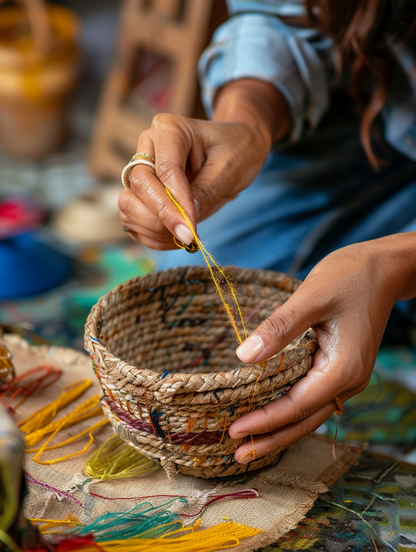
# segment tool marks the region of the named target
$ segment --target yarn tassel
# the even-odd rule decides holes
[[[89,459],[86,464],[85,471],[88,476],[94,479],[108,480],[143,476],[153,472],[159,470],[160,466],[153,461],[137,451],[131,446],[121,439],[118,435],[114,435],[103,444]]]
[[[83,379],[72,383],[64,387],[59,398],[48,405],[40,409],[23,420],[18,425],[24,433],[31,433],[47,425],[55,416],[58,412],[73,402],[91,386],[91,380]]]
[[[99,395],[95,395],[76,408],[69,414],[60,419],[50,423],[44,427],[26,435],[25,440],[27,446],[32,447],[38,444],[42,440],[44,436],[57,430],[61,430],[76,424],[83,420],[96,416],[103,415]]]

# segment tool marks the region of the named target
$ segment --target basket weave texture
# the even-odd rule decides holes
[[[116,432],[139,451],[161,463],[170,478],[178,471],[200,477],[231,478],[276,462],[280,455],[279,451],[244,465],[235,462],[234,451],[248,439],[234,440],[230,438],[227,431],[232,422],[248,412],[260,408],[283,395],[310,369],[318,344],[314,332],[309,330],[264,365],[245,365],[234,355],[237,343],[232,327],[224,315],[221,302],[207,267],[181,267],[136,278],[111,290],[93,308],[86,323],[85,346],[93,361],[94,369],[102,387],[102,405]],[[226,267],[225,271],[234,279],[239,303],[246,317],[245,325],[249,334],[297,289],[301,282],[283,274],[269,271]]]

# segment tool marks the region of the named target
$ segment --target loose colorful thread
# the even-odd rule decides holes
[[[28,472],[24,472],[24,473],[26,480],[30,482],[38,485],[46,489],[47,490],[52,492],[61,497],[63,497],[67,498],[72,501],[77,505],[81,507],[82,507],[82,503],[74,497],[65,492],[59,490],[45,483],[40,482],[38,481],[34,478]]]
[[[27,446],[32,447],[38,444],[42,440],[44,436],[57,430],[61,430],[76,424],[86,419],[97,416],[103,415],[100,399],[98,395],[94,395],[89,399],[73,410],[73,411],[62,418],[52,422],[40,429],[26,435],[25,440]]]
[[[101,446],[88,460],[85,467],[85,473],[93,479],[110,480],[131,477],[138,477],[152,473],[160,469],[160,466],[153,461],[137,451],[131,446],[123,441],[118,435],[114,435],[104,443]]]
[[[193,526],[185,527],[181,521],[173,519],[168,522],[155,527],[156,518],[160,520],[164,518],[169,519],[166,513],[176,516],[171,512],[165,510],[150,517],[145,515],[150,509],[155,510],[153,507],[140,514],[146,518],[139,523],[140,512],[133,511],[144,505],[140,505],[124,514],[106,514],[91,524],[71,532],[74,536],[60,540],[61,548],[58,542],[57,552],[68,552],[81,549],[85,552],[95,552],[99,550],[106,552],[147,552],[150,548],[155,552],[174,551],[179,552],[213,552],[219,549],[236,547],[241,540],[259,534],[262,530],[246,526],[233,522],[222,523],[207,529],[199,530],[201,519],[197,520]],[[110,517],[116,520],[118,525],[124,525],[124,529],[113,531],[107,527]],[[121,537],[113,540],[104,540],[112,533]],[[104,531],[105,535],[98,536],[92,540],[97,528],[99,533]],[[83,538],[91,540],[81,540],[85,531],[90,533]],[[39,522],[52,522],[55,520],[35,520]],[[62,521],[55,521],[56,525],[62,524]],[[38,548],[37,552],[45,552]],[[186,534],[179,536],[181,532]]]
[[[57,428],[40,448],[29,449],[27,452],[36,452],[36,455],[31,459],[39,464],[46,465],[57,463],[82,454],[89,449],[94,440],[93,433],[98,430],[103,426],[110,422],[108,419],[103,419],[98,422],[89,428],[88,428],[76,435],[60,443],[51,446],[47,446],[49,443],[61,429],[60,427]],[[51,460],[39,460],[44,451],[53,450],[60,448],[77,440],[88,434],[89,438],[89,441],[84,448],[76,452]]]
[[[187,503],[186,499],[178,497],[158,506],[154,506],[148,502],[141,503],[126,512],[106,513],[90,523],[72,531],[72,533],[81,536],[93,534],[96,542],[107,540],[124,540],[134,538],[151,531],[155,539],[167,532],[166,526],[170,525],[174,523],[176,528],[183,527],[183,522],[178,521],[178,514],[164,508],[175,502]]]
[[[53,384],[62,374],[61,370],[48,365],[41,365],[27,371],[19,376],[15,377],[10,380],[0,384],[0,401],[8,396],[8,401],[5,408],[12,417],[18,408],[25,400],[36,392],[44,389]],[[20,396],[20,399],[12,406],[13,401]]]
[[[237,299],[236,294],[234,289],[235,285],[230,276],[226,274],[222,268],[216,262],[212,256],[202,243],[195,231],[185,211],[173,196],[169,189],[165,188],[167,193],[181,213],[185,220],[194,237],[194,240],[200,249],[211,275],[214,284],[222,302],[224,309],[240,344],[247,338],[247,333],[244,321],[244,317]],[[237,311],[243,332],[243,337],[241,336],[233,315],[229,306],[225,299],[223,290],[221,289],[221,285],[224,285],[227,291],[225,292],[231,295],[234,304]],[[213,267],[219,272],[215,273]]]
[[[59,398],[21,421],[18,425],[24,433],[31,433],[36,430],[42,428],[52,420],[58,412],[73,402],[91,386],[91,380],[83,379],[72,383],[64,387]]]
[[[247,489],[233,493],[214,495],[207,495],[213,497],[201,506],[199,511],[193,514],[178,513],[179,517],[195,517],[199,515],[212,503],[228,498],[257,498],[259,494],[257,489],[251,488],[253,489]],[[139,500],[151,498],[180,498],[189,499],[193,497],[185,495],[153,495],[134,497],[107,497],[88,491],[88,494],[97,498],[108,500]]]

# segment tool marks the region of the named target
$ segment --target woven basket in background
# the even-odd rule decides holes
[[[227,431],[232,422],[246,413],[261,407],[285,394],[310,368],[318,345],[315,334],[309,330],[264,366],[246,365],[235,356],[237,342],[232,327],[224,315],[221,302],[207,268],[197,267],[183,267],[140,277],[118,286],[101,298],[93,308],[86,324],[85,345],[91,356],[103,390],[102,405],[116,432],[143,454],[158,461],[171,478],[177,471],[205,478],[215,477],[227,478],[277,462],[280,452],[275,453],[243,465],[235,462],[234,451],[248,439],[232,440]],[[251,332],[295,291],[301,282],[280,273],[261,270],[226,268],[237,284],[236,290],[239,303],[246,317],[247,332]]]

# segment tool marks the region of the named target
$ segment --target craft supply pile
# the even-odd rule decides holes
[[[15,373],[10,372],[2,387],[2,402],[22,432],[24,440],[10,423],[0,436],[3,449],[14,455],[15,476],[24,450],[22,485],[27,488],[23,512],[40,531],[36,543],[46,539],[59,551],[60,542],[68,551],[82,545],[92,550],[95,542],[107,551],[117,544],[129,550],[145,550],[151,540],[152,547],[187,550],[214,550],[247,542],[244,550],[251,550],[275,541],[288,530],[294,528],[312,505],[317,496],[356,460],[362,448],[336,444],[337,464],[332,455],[332,440],[317,436],[310,437],[286,453],[278,465],[246,476],[234,485],[216,480],[212,481],[177,473],[172,481],[158,464],[144,456],[114,434],[110,424],[102,412],[99,399],[100,387],[91,365],[91,359],[82,353],[58,347],[32,346],[17,336],[5,335],[3,341],[12,356]],[[7,516],[2,519],[2,541],[9,545],[7,531],[15,540],[23,537],[27,528],[16,514],[20,505],[9,488],[4,504],[7,508]],[[2,452],[2,476],[6,482],[9,472]],[[20,484],[20,480],[13,477],[13,485]]]

